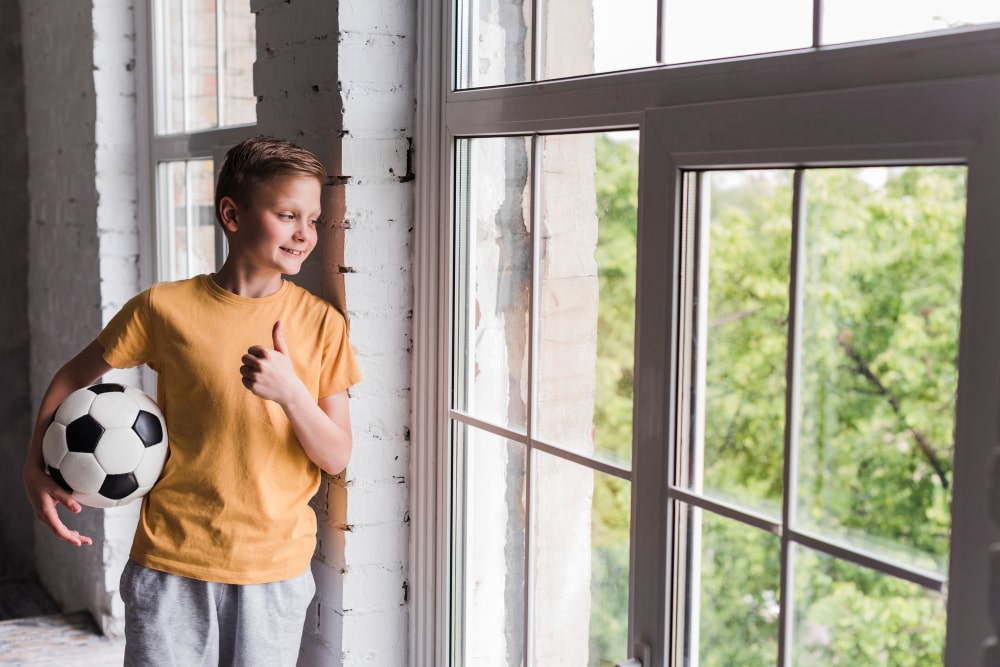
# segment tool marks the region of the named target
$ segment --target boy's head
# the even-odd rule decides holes
[[[315,155],[289,141],[267,136],[257,136],[243,141],[231,148],[227,153],[220,171],[215,192],[215,215],[218,222],[222,224],[220,204],[223,197],[230,197],[238,206],[245,207],[251,205],[256,189],[262,184],[277,176],[299,176],[314,177],[322,184],[327,178],[327,172]]]

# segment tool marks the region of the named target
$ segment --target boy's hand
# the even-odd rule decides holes
[[[60,519],[56,507],[60,503],[73,513],[79,513],[82,509],[79,503],[64,489],[42,470],[34,466],[30,465],[25,467],[24,474],[24,481],[27,494],[37,518],[60,538],[77,546],[93,544],[91,538],[80,534],[78,531],[69,529]]]
[[[282,332],[282,324],[280,320],[272,328],[273,349],[258,345],[252,346],[242,358],[241,374],[244,386],[257,396],[261,398],[274,401],[284,406],[291,402],[304,387],[294,370]]]

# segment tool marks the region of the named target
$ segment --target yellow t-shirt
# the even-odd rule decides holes
[[[315,399],[338,393],[361,379],[348,339],[344,317],[331,305],[287,280],[277,293],[263,298],[244,298],[223,290],[206,274],[188,280],[158,284],[131,299],[97,337],[107,362],[118,369],[145,363],[158,373],[158,401],[166,422],[170,451],[161,479],[143,501],[130,558],[147,567],[200,580],[242,584],[277,582],[301,574],[308,566],[316,544],[316,519],[309,502],[320,484],[321,470],[306,457],[281,406],[253,395],[241,382],[241,358],[252,345],[272,346],[271,328],[279,318],[294,368]]]

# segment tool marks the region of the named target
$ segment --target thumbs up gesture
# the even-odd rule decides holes
[[[287,404],[302,387],[301,383],[293,368],[282,330],[282,322],[278,320],[272,330],[272,347],[261,345],[251,346],[241,360],[242,364],[240,370],[243,385],[254,394],[261,398],[274,401],[282,405]]]

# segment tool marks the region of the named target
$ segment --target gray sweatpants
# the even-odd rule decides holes
[[[293,579],[267,584],[241,585],[207,582],[174,575],[146,568],[129,560],[122,574],[120,591],[125,605],[125,665],[194,667],[223,665],[242,666],[264,665],[274,667],[296,665],[306,611],[316,590],[311,570]]]

